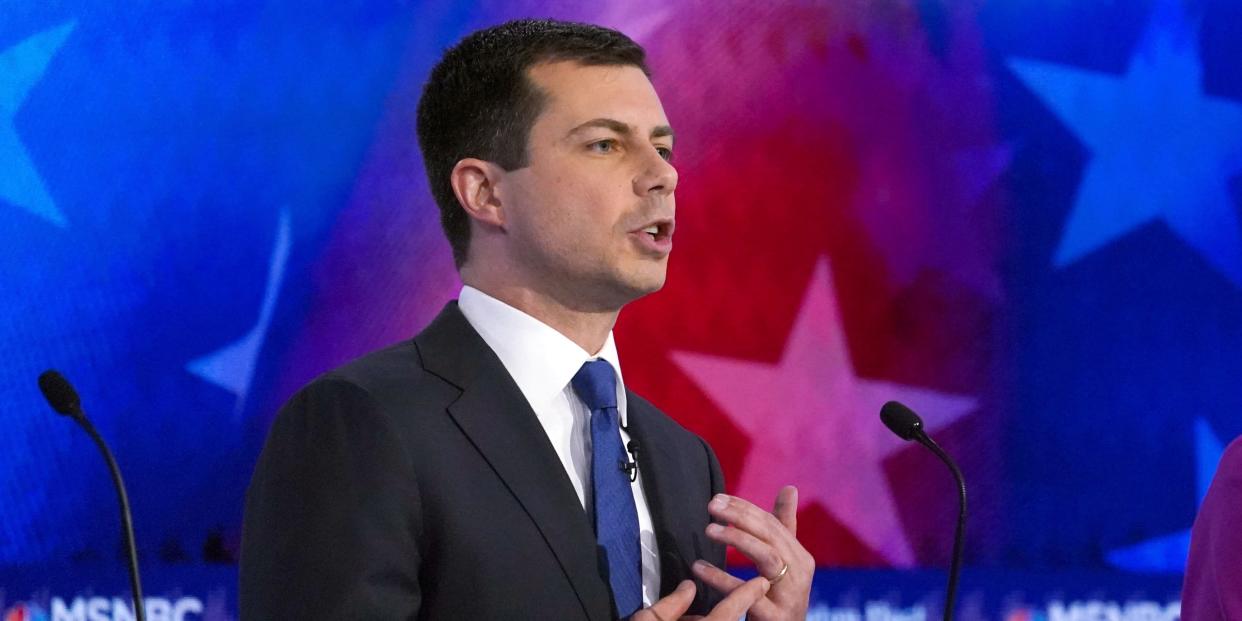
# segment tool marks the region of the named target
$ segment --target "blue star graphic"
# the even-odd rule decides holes
[[[1085,144],[1091,156],[1053,262],[1060,269],[1143,225],[1160,221],[1235,285],[1242,286],[1242,237],[1237,210],[1229,195],[1228,178],[1242,168],[1242,105],[1202,93],[1202,66],[1198,55],[1197,26],[1185,15],[1178,0],[1159,3],[1126,73],[1120,76],[1032,60],[1013,59],[1007,64]]]
[[[288,211],[281,211],[275,243],[269,260],[268,275],[263,299],[256,322],[246,334],[236,341],[212,353],[191,361],[186,366],[190,372],[236,395],[234,415],[235,420],[239,417],[248,395],[260,352],[269,329],[283,280],[291,247],[291,226]]]
[[[1187,529],[1178,532],[1153,538],[1136,544],[1107,552],[1107,562],[1116,567],[1133,571],[1178,573],[1184,570],[1189,550],[1191,530]],[[1197,507],[1202,504],[1224,451],[1224,445],[1217,437],[1206,420],[1200,418],[1195,420],[1195,434]]]
[[[25,209],[61,227],[68,225],[66,219],[54,203],[18,135],[15,123],[15,117],[30,90],[42,77],[50,61],[74,28],[73,22],[33,35],[0,53],[0,119],[0,200]]]

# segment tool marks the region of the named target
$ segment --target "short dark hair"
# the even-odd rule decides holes
[[[633,65],[650,75],[643,48],[621,32],[599,26],[545,19],[521,19],[473,32],[447,51],[432,71],[424,88],[417,110],[417,131],[430,188],[441,213],[441,221],[458,269],[465,263],[470,239],[469,218],[457,201],[450,182],[451,171],[462,158],[473,157],[493,162],[508,171],[528,166],[527,144],[530,131],[547,98],[529,79],[528,69],[540,63],[572,60],[587,66]]]

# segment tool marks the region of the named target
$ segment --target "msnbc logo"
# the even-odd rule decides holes
[[[109,598],[99,597],[76,597],[68,601],[60,597],[51,597],[48,609],[26,602],[19,602],[6,611],[1,621],[135,621],[136,616],[129,601],[118,597]],[[148,621],[197,621],[205,608],[201,599],[194,597],[184,597],[176,599],[151,597],[143,599]]]
[[[1165,604],[1154,601],[1131,601],[1123,603],[1103,600],[1089,600],[1073,601],[1068,603],[1054,600],[1049,603],[1046,610],[1023,607],[1012,609],[1005,617],[1005,621],[1180,621],[1180,603],[1175,601]]]

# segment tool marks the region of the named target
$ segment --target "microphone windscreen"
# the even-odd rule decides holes
[[[43,395],[51,407],[62,415],[74,415],[80,411],[80,399],[75,389],[64,376],[55,370],[47,370],[40,375],[38,379],[39,387]]]
[[[923,424],[919,416],[906,406],[896,401],[889,401],[881,408],[880,415],[882,421],[892,432],[904,440],[914,440],[922,429]]]

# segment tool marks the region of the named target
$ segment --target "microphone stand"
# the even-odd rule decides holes
[[[943,462],[948,466],[955,478],[959,493],[959,508],[950,569],[948,580],[943,620],[952,621],[960,574],[964,542],[964,532],[967,510],[967,501],[966,488],[963,475],[956,464],[939,445],[919,428],[915,440],[929,449]]]
[[[896,401],[889,401],[881,408],[880,417],[885,426],[896,435],[906,441],[914,440],[926,447],[950,468],[957,484],[959,493],[959,509],[943,614],[944,621],[952,621],[961,567],[964,539],[964,532],[967,510],[966,486],[960,469],[947,453],[925,433],[922,420],[906,406]]]
[[[145,613],[139,575],[136,545],[130,505],[120,470],[107,444],[93,425],[79,409],[70,415],[86,432],[99,448],[106,462],[119,499],[121,518],[127,553],[127,560],[135,614],[137,621],[145,621]]]

